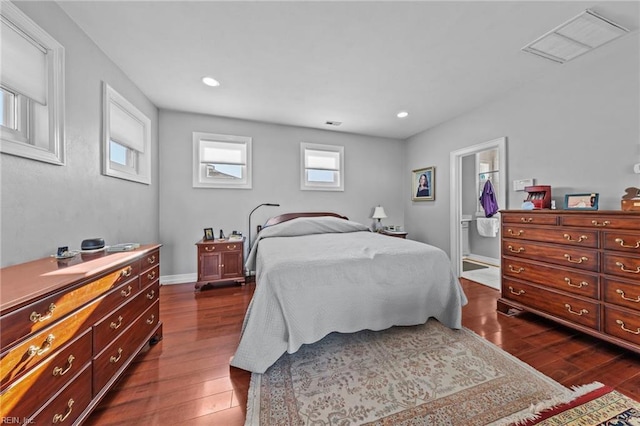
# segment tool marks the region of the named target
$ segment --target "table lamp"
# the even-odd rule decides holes
[[[372,218],[377,220],[377,222],[375,222],[375,228],[374,230],[379,233],[382,229],[381,221],[379,221],[383,218],[387,218],[387,216],[385,212],[383,207],[379,206],[376,206]]]

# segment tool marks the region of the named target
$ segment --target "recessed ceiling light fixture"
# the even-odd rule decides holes
[[[217,80],[212,77],[208,76],[206,76],[202,78],[202,82],[206,85],[212,87],[216,87],[220,86],[220,84]]]
[[[580,14],[552,30],[521,49],[522,50],[559,63],[564,63],[607,43],[626,34],[629,30],[599,15],[588,9]]]
[[[398,112],[397,115],[398,118],[406,118],[409,114],[409,113],[405,111],[400,111],[402,112]]]

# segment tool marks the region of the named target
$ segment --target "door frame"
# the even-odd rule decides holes
[[[497,148],[499,153],[499,178],[501,183],[498,193],[498,199],[506,205],[499,206],[504,210],[507,206],[507,168],[506,170],[507,158],[506,137],[502,137],[457,150],[450,153],[450,215],[451,219],[450,234],[451,259],[454,275],[460,278],[462,270],[462,234],[461,230],[462,208],[462,157]]]

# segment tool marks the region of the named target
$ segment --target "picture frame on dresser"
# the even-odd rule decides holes
[[[207,241],[210,240],[214,240],[215,238],[214,231],[213,233],[213,228],[204,228],[204,235],[203,239]]]
[[[579,194],[566,194],[564,200],[564,210],[598,210],[599,193],[581,193]]]

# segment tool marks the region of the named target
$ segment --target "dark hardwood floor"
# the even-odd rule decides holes
[[[245,311],[253,293],[254,285],[239,286],[235,285],[212,287],[195,294],[193,283],[161,287],[160,306],[165,338],[150,350],[139,356],[119,382],[104,399],[85,424],[90,425],[173,425],[177,424],[234,426],[244,424],[247,395],[251,373],[229,367],[229,360],[235,351]],[[610,386],[640,401],[640,356],[530,314],[509,317],[496,312],[496,302],[500,292],[468,280],[460,279],[470,303],[463,308],[463,325],[567,387],[599,381]]]

